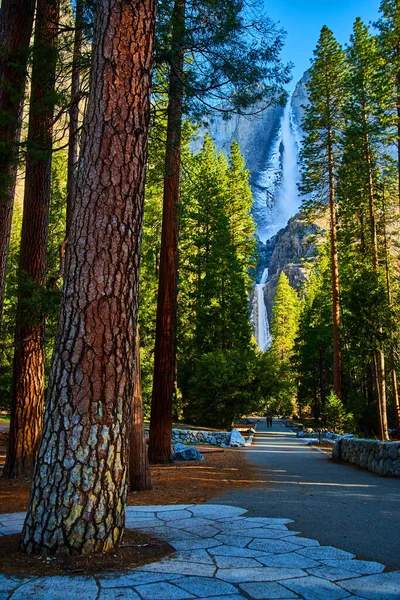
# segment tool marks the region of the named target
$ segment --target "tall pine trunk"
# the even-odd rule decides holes
[[[9,443],[4,474],[10,478],[31,476],[40,436],[44,403],[44,315],[37,297],[45,293],[48,225],[50,194],[52,141],[55,88],[55,75],[57,59],[57,38],[59,11],[59,0],[38,0],[35,31],[29,113],[28,144],[26,158],[26,171],[18,282],[18,302],[15,335],[15,346],[13,368],[13,388]]]
[[[338,247],[337,242],[337,226],[334,171],[333,150],[330,131],[328,133],[328,150],[329,172],[329,194],[330,216],[330,240],[332,295],[333,336],[333,387],[335,393],[340,399],[342,395],[341,388],[341,350],[340,327],[340,298],[339,275]]]
[[[129,477],[129,491],[143,491],[152,489],[151,474],[149,464],[147,446],[145,435],[142,398],[140,357],[139,330],[137,327],[136,336],[135,368],[134,391],[132,409],[132,417],[130,437]]]
[[[120,541],[125,527],[125,507],[128,485],[129,428],[134,387],[134,370],[140,248],[142,232],[145,173],[150,106],[150,90],[155,24],[155,0],[97,0],[89,99],[85,123],[69,245],[67,251],[65,279],[57,333],[52,361],[42,437],[35,469],[31,499],[22,534],[22,548],[29,553],[67,551],[80,554],[105,551],[114,548]]]
[[[370,148],[369,138],[368,134],[365,134],[365,153],[368,172],[368,192],[369,220],[371,241],[372,253],[372,262],[375,272],[378,273],[379,269],[378,244],[375,209],[373,173]],[[389,439],[387,415],[387,401],[386,378],[385,356],[382,350],[377,350],[376,363],[377,388],[379,393],[377,395],[379,406],[378,411],[379,421],[380,439],[385,440]]]
[[[7,261],[10,239],[12,218],[16,181],[18,152],[17,147],[19,140],[26,80],[28,55],[30,40],[32,33],[35,5],[35,0],[2,0],[0,14],[0,332],[1,332]]]
[[[389,245],[387,237],[387,221],[386,210],[385,189],[383,186],[382,194],[383,222],[384,245],[385,261],[385,271],[388,302],[389,307],[392,308],[392,290],[389,267]],[[400,402],[396,367],[395,348],[394,342],[392,342],[390,350],[391,367],[392,389],[393,396],[396,415],[396,425],[399,434],[400,432]]]
[[[163,203],[163,216],[157,309],[153,388],[149,443],[149,458],[151,463],[161,463],[170,461],[171,455],[172,423],[172,412],[175,366],[175,342],[178,260],[178,212],[181,154],[181,133],[184,90],[183,78],[184,49],[182,44],[184,37],[186,0],[175,0],[173,15],[173,28],[171,44],[171,64],[169,76],[169,93]]]
[[[68,130],[69,136],[68,143],[67,176],[66,231],[66,238],[68,238],[72,221],[74,190],[78,157],[78,140],[79,118],[80,82],[80,67],[82,40],[83,0],[76,0],[75,13],[75,26],[73,52],[71,82],[71,94],[70,107],[68,112],[69,116]]]

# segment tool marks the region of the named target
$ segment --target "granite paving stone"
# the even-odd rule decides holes
[[[278,581],[293,578],[307,577],[307,573],[300,569],[295,569],[275,567],[261,567],[259,568],[244,569],[242,568],[222,569],[218,569],[216,577],[225,581],[239,583],[243,582],[262,581]]]
[[[297,551],[300,554],[317,560],[322,559],[350,559],[356,557],[352,554],[331,546],[320,546],[315,548],[314,547],[306,548]]]
[[[240,584],[240,588],[244,590],[247,594],[256,600],[295,599],[300,597],[296,594],[283,587],[278,583],[273,582],[263,583],[255,582],[257,583],[248,583]]]
[[[212,548],[218,546],[222,546],[222,542],[214,538],[208,539],[204,539],[200,538],[197,540],[191,540],[179,541],[173,544],[174,548],[178,550],[202,549],[207,549]]]
[[[292,541],[291,539],[292,542],[302,546],[305,547],[316,546],[320,546],[319,542],[316,540],[299,536],[296,536]]]
[[[191,514],[189,511],[185,510],[176,510],[174,511],[163,511],[157,512],[157,517],[166,521],[176,521],[178,520],[191,518]]]
[[[20,577],[9,575],[0,574],[0,592],[6,592],[11,591],[15,589],[21,585],[30,581],[33,577]]]
[[[196,524],[192,527],[191,528],[188,524],[185,529],[180,531],[190,532],[188,531],[190,531],[194,534],[201,537],[206,538],[211,538],[215,536],[220,533],[220,530],[214,527],[205,525],[206,526],[196,526]]]
[[[192,594],[167,582],[162,582],[160,583],[137,586],[137,590],[142,597],[146,600],[185,600],[195,598]]]
[[[170,557],[159,562],[157,562],[146,565],[145,570],[149,572],[158,572],[188,575],[201,575],[205,577],[213,577],[216,569],[214,565],[207,565],[193,562],[177,561]]]
[[[136,585],[166,581],[171,581],[180,577],[180,574],[176,574],[160,572],[159,573],[153,572],[146,572],[139,569],[135,569],[122,573],[109,573],[98,578],[101,588],[108,588],[133,587]]]
[[[235,594],[233,595],[229,595],[215,596],[204,598],[201,599],[203,600],[246,600],[248,599],[244,596],[239,594]]]
[[[182,561],[195,562],[205,564],[209,564],[214,565],[213,560],[206,550],[202,549],[196,550],[181,551],[173,556],[174,560]]]
[[[219,505],[204,504],[192,507],[191,511],[195,516],[208,518],[211,519],[225,518],[231,516],[239,516],[247,512],[247,510],[239,507]]]
[[[213,520],[202,518],[196,517],[192,517],[191,518],[189,514],[188,518],[168,521],[168,527],[180,528],[184,529],[184,528],[188,527],[192,529],[198,526],[212,525],[213,526],[220,530],[222,526],[220,524]]]
[[[140,600],[139,596],[136,592],[131,589],[127,588],[121,588],[117,589],[102,589],[99,594],[98,598],[95,600]]]
[[[253,539],[249,533],[248,537],[244,537],[232,535],[218,534],[220,535],[215,536],[215,540],[219,541],[225,545],[242,548],[246,547]]]
[[[301,532],[285,530],[287,531],[269,529],[271,528],[253,528],[251,529],[246,529],[238,530],[236,533],[237,536],[251,536],[254,538],[283,539],[287,537],[295,536]]]
[[[316,577],[309,576],[301,579],[293,579],[285,581],[281,581],[281,585],[298,594],[306,600],[343,600],[346,596],[345,591],[332,582]]]
[[[295,551],[301,549],[301,546],[290,543],[285,541],[277,540],[259,539],[255,539],[249,544],[249,548],[257,550],[262,550],[266,552],[277,553],[285,553]]]
[[[274,566],[283,567],[306,569],[317,567],[321,564],[313,559],[301,556],[294,552],[290,552],[292,553],[273,554],[262,556],[257,557],[257,560],[265,566],[276,567]]]
[[[359,595],[369,600],[400,600],[400,571],[393,571],[374,575],[370,575],[340,582],[339,585],[350,593]]]
[[[135,600],[250,600],[291,600],[297,598],[304,600],[400,600],[400,571],[382,573],[385,567],[380,563],[358,560],[352,554],[331,546],[320,546],[317,540],[302,537],[295,531],[289,531],[286,526],[292,520],[245,516],[246,510],[233,506],[205,505],[158,505],[138,507],[127,507],[127,527],[141,530],[169,542],[174,549],[173,553],[163,559],[125,572],[105,573],[92,578],[79,576],[20,577],[0,575],[0,600]],[[24,520],[23,512],[0,516],[0,533],[20,531]]]
[[[377,562],[369,561],[358,560],[352,559],[354,560],[322,560],[321,562],[325,565],[331,567],[336,567],[349,570],[353,572],[358,573],[365,575],[380,573],[385,569],[384,565]]]
[[[72,577],[54,576],[52,577],[44,577],[36,578],[16,589],[12,596],[13,600],[65,600],[67,591],[69,599],[76,598],[80,600],[96,600],[99,590],[97,585],[94,579],[90,577]]]
[[[352,571],[343,569],[335,567],[322,566],[322,567],[307,569],[307,571],[310,575],[324,578],[331,581],[335,581],[354,578],[355,577],[359,577],[362,575]]]
[[[204,598],[206,596],[235,594],[237,592],[237,588],[230,584],[214,578],[198,577],[188,577],[180,579],[174,581],[174,585],[176,585],[200,598]]]
[[[225,556],[216,556],[215,561],[218,568],[252,568],[261,566],[259,561],[252,558],[241,557]]]
[[[271,553],[247,548],[243,548],[221,545],[215,548],[211,548],[207,551],[213,556],[252,557],[256,558],[262,556],[262,557],[275,556]]]

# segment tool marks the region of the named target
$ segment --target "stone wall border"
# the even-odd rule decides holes
[[[343,438],[335,441],[332,453],[332,459],[353,464],[376,474],[385,476],[400,477],[400,442],[383,442],[378,440],[356,439],[347,439]]]

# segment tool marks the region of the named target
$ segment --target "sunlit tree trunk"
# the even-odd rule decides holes
[[[368,172],[368,194],[369,216],[369,221],[371,241],[372,260],[373,268],[377,274],[379,270],[378,243],[376,224],[375,205],[374,197],[375,193],[373,178],[373,171],[369,139],[368,134],[365,134],[365,155]],[[385,440],[389,439],[387,415],[387,396],[386,375],[385,356],[382,350],[377,351],[376,364],[377,388],[379,388],[378,399],[379,406],[378,413],[380,417],[379,430],[380,428],[380,439]]]
[[[124,531],[128,476],[129,433],[134,385],[134,370],[138,291],[138,272],[142,229],[145,170],[150,109],[150,89],[155,23],[155,0],[97,0],[90,89],[74,206],[74,215],[67,254],[63,295],[50,375],[42,438],[35,470],[31,497],[22,535],[22,548],[29,553],[53,553],[58,550],[81,554],[105,551],[119,544]]]
[[[341,390],[341,351],[340,328],[340,298],[339,275],[338,247],[337,242],[337,226],[334,171],[333,150],[330,133],[329,131],[328,138],[329,183],[330,228],[330,244],[331,266],[332,292],[333,337],[333,383],[334,391],[340,399],[342,395]]]
[[[33,24],[35,5],[35,0],[2,0],[0,11],[0,331],[1,331],[7,261],[10,238],[17,169],[17,146],[19,139],[26,80],[28,53]]]
[[[185,0],[175,0],[173,15],[173,30],[171,43],[172,57],[169,78],[169,95],[163,205],[163,216],[157,309],[153,388],[149,443],[149,458],[152,463],[169,462],[171,455],[172,421],[172,413],[175,367],[175,342],[178,260],[178,210],[181,156],[181,132],[184,89],[183,78],[184,49],[182,45],[185,27]]]
[[[34,42],[29,114],[29,121],[23,215],[18,280],[18,298],[13,369],[13,387],[9,443],[4,474],[10,478],[31,476],[41,431],[44,402],[44,315],[37,297],[45,293],[47,245],[50,191],[52,140],[57,54],[57,38],[59,11],[59,0],[38,0]]]
[[[143,491],[152,489],[151,474],[149,465],[147,444],[145,436],[143,410],[141,380],[139,330],[137,327],[136,336],[135,369],[134,390],[132,409],[132,417],[130,439],[129,478],[129,491]]]

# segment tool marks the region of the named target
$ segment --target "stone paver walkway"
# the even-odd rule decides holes
[[[167,541],[175,548],[176,552],[160,561],[121,573],[110,573],[93,577],[70,576],[44,577],[19,577],[0,575],[0,600],[140,600],[179,600],[194,599],[211,600],[268,599],[341,600],[346,598],[372,600],[400,600],[400,571],[384,572],[384,565],[355,559],[354,555],[331,546],[320,546],[316,540],[302,537],[298,532],[287,529],[290,519],[245,516],[246,510],[235,506],[205,504],[198,505],[127,507],[127,527],[149,532]],[[0,535],[16,533],[21,530],[24,517],[23,513],[0,515]]]

